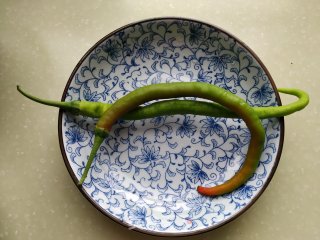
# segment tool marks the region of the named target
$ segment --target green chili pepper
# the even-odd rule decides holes
[[[224,107],[219,104],[208,102],[188,100],[167,100],[165,101],[157,102],[144,107],[138,108],[130,112],[123,117],[126,120],[135,120],[147,118],[151,118],[159,116],[181,114],[190,114],[214,117],[235,118],[240,118],[235,113]],[[261,120],[262,119],[277,117],[281,117],[289,115],[301,110],[307,106],[309,102],[309,97],[307,93],[299,89],[280,88],[277,90],[281,93],[292,95],[298,97],[298,100],[294,102],[287,105],[281,106],[259,107],[253,107],[254,110]]]
[[[241,98],[219,87],[205,83],[196,82],[182,83],[177,83],[155,84],[137,89],[116,101],[111,107],[106,110],[100,118],[95,129],[95,135],[93,147],[91,152],[83,174],[79,182],[79,186],[84,182],[96,154],[102,142],[107,137],[112,126],[115,122],[125,114],[133,110],[143,103],[157,99],[162,99],[180,97],[198,97],[214,101],[234,112],[243,119],[251,133],[251,137],[246,158],[242,167],[231,179],[220,185],[213,187],[205,187],[199,186],[197,190],[201,194],[213,196],[229,193],[242,185],[251,177],[258,165],[263,148],[265,137],[265,132],[261,122],[258,116],[250,106]]]
[[[156,117],[160,116],[180,114],[190,114],[214,117],[235,118],[239,118],[236,114],[222,106],[216,103],[188,100],[166,100],[154,103],[147,106],[139,107],[123,116],[123,120],[137,120]],[[103,112],[110,108],[112,104],[103,103],[99,102],[79,101],[64,102],[42,99],[31,95],[22,90],[18,85],[17,87],[18,91],[26,97],[41,104],[58,107],[72,112],[73,113],[91,117],[98,118],[102,116]],[[309,100],[308,94],[302,90],[296,89],[279,88],[278,91],[282,93],[293,95],[299,98],[297,101],[287,105],[274,107],[253,107],[254,110],[261,119],[286,116],[303,109],[308,104]]]
[[[242,116],[219,104],[206,102],[185,100],[164,100],[166,101],[157,102],[144,107],[137,107],[132,111],[125,114],[122,118],[128,120],[135,120],[155,117],[163,115],[186,114],[204,115],[206,116],[219,117],[238,118]],[[112,107],[112,104],[83,101],[60,102],[42,99],[35,97],[25,92],[18,86],[17,87],[19,92],[28,98],[39,103],[52,106],[58,107],[72,112],[91,117],[101,117],[105,111]],[[260,119],[285,116],[301,110],[308,104],[309,100],[308,94],[299,89],[278,89],[279,92],[294,95],[298,97],[298,101],[284,106],[272,107],[253,107],[255,113]],[[246,164],[233,179],[217,187],[209,188],[198,187],[199,192],[206,195],[219,195],[227,192],[227,190],[225,189],[236,188],[234,183],[242,179],[242,180],[246,178],[248,172],[249,164]],[[84,180],[88,172],[94,158],[94,156],[100,146],[99,139],[96,139],[94,145],[83,175],[79,183],[81,184]],[[102,136],[101,143],[105,134],[98,129],[97,127],[96,131],[98,138]],[[181,95],[169,95],[173,97],[187,96],[186,92]],[[191,95],[190,96],[202,97],[200,95]],[[181,88],[183,83],[179,83]]]

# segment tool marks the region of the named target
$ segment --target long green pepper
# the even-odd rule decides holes
[[[125,120],[138,120],[162,116],[179,114],[183,115],[186,114],[190,114],[214,117],[235,118],[240,118],[235,113],[216,103],[190,100],[163,100],[165,101],[156,102],[144,107],[138,107],[132,111],[126,114],[122,118]],[[43,99],[33,96],[21,89],[21,87],[17,86],[17,90],[26,97],[34,101],[45,105],[58,107],[69,111],[73,113],[96,118],[100,118],[105,111],[113,105],[99,102],[80,101],[62,102]],[[259,107],[252,107],[261,120],[262,119],[286,116],[303,109],[309,103],[309,98],[307,93],[299,89],[283,88],[278,88],[279,92],[299,97],[297,101],[283,106]]]
[[[261,122],[258,116],[250,106],[241,98],[219,87],[205,83],[195,82],[183,83],[175,83],[157,84],[151,85],[137,89],[116,101],[110,108],[106,110],[99,120],[96,126],[94,142],[88,161],[82,176],[78,184],[82,185],[86,178],[91,165],[98,150],[103,141],[108,135],[113,124],[125,114],[133,110],[143,103],[157,99],[163,99],[181,97],[197,97],[214,101],[220,104],[234,112],[243,119],[251,133],[251,137],[246,158],[242,167],[231,179],[220,185],[213,187],[198,187],[198,192],[204,195],[214,196],[228,193],[241,186],[252,176],[258,165],[263,148],[265,137],[265,132]]]
[[[25,92],[17,85],[17,88],[20,93],[32,100],[42,104],[58,107],[79,114],[91,117],[100,117],[99,121],[95,130],[95,137],[94,144],[83,174],[79,182],[79,186],[83,183],[87,175],[95,155],[114,122],[119,118],[130,120],[135,120],[160,116],[164,115],[185,114],[189,114],[202,115],[214,117],[243,118],[251,132],[252,137],[250,141],[247,157],[243,166],[236,175],[226,182],[220,185],[210,188],[199,186],[197,190],[201,194],[213,196],[230,192],[244,184],[253,173],[258,165],[263,145],[264,137],[264,130],[259,120],[265,118],[286,116],[302,109],[308,104],[309,100],[308,94],[298,89],[289,89],[283,88],[277,90],[280,92],[297,96],[299,99],[295,102],[285,106],[273,107],[255,107],[251,108],[247,103],[240,98],[222,89],[212,85],[204,83],[172,83],[168,84],[160,84],[144,87],[136,90],[119,100],[114,104],[110,104],[82,101],[61,102],[42,99],[33,96]],[[152,100],[158,99],[180,97],[191,97],[189,96],[203,98],[215,101],[221,104],[197,101],[183,100],[167,100],[154,103],[144,107],[139,107],[139,105]]]

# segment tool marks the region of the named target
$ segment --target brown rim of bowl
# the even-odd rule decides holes
[[[60,109],[58,120],[58,132],[60,148],[66,167],[74,182],[80,191],[88,200],[91,204],[103,214],[118,223],[129,229],[146,234],[154,236],[167,236],[165,237],[189,236],[207,232],[220,227],[232,221],[237,218],[251,207],[263,193],[269,184],[276,170],[279,163],[282,151],[284,138],[284,117],[278,118],[280,126],[280,138],[278,150],[274,165],[271,170],[270,174],[259,193],[251,200],[251,202],[240,211],[232,217],[216,225],[203,229],[189,232],[177,233],[172,233],[158,232],[150,230],[145,230],[138,228],[134,228],[130,225],[118,219],[106,211],[93,200],[88,193],[84,191],[83,187],[77,185],[78,180],[70,165],[65,152],[62,135],[62,115],[64,111]],[[179,20],[195,22],[210,27],[212,27],[225,34],[231,37],[248,51],[260,65],[267,75],[275,93],[277,102],[279,106],[282,105],[280,97],[275,84],[269,72],[258,56],[254,52],[254,51],[243,42],[233,35],[219,27],[195,19],[179,17],[161,17],[157,18],[152,18],[134,22],[121,27],[113,31],[105,36],[92,46],[79,61],[72,72],[65,87],[61,100],[64,101],[70,84],[73,79],[76,72],[83,62],[90,54],[94,49],[111,36],[120,31],[140,23],[163,20]]]

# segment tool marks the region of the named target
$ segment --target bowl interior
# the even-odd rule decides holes
[[[215,228],[233,219],[249,207],[263,191],[270,180],[277,165],[281,151],[283,132],[283,123],[278,119],[267,119],[262,121],[266,131],[266,141],[259,167],[254,175],[244,186],[229,194],[214,198],[200,196],[195,189],[200,185],[214,186],[222,183],[234,175],[244,161],[250,137],[250,133],[241,119],[214,118],[190,115],[174,115],[142,120],[130,121],[121,120],[113,127],[109,137],[103,143],[81,191],[97,208],[110,217],[133,229],[157,235],[187,235]],[[66,88],[64,96],[66,101],[77,100],[97,101],[112,103],[134,89],[151,84],[169,82],[207,82],[224,88],[246,100],[251,106],[272,106],[280,104],[272,79],[259,59],[242,43],[231,35],[216,27],[193,20],[167,18],[148,20],[126,26],[110,34],[98,42],[81,60],[72,74]],[[94,125],[97,120],[61,112],[59,133],[62,141],[62,151],[68,168],[75,182],[80,178],[92,146]]]

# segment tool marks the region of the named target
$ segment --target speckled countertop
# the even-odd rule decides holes
[[[179,16],[197,19],[217,25],[234,34],[252,48],[266,65],[278,86],[302,88],[310,93],[311,102],[308,108],[303,111],[286,118],[284,149],[279,166],[268,188],[256,203],[249,210],[234,221],[216,230],[184,239],[261,239],[320,239],[320,176],[319,172],[320,134],[319,120],[320,60],[319,42],[320,4],[317,0],[305,2],[296,0],[274,1],[170,1],[131,1],[127,0],[109,1],[22,1],[2,0],[0,4],[0,127],[1,131],[0,138],[1,155],[0,166],[0,239],[97,239],[139,239],[147,236],[128,230],[109,219],[96,210],[81,194],[72,181],[62,159],[59,147],[57,125],[58,110],[37,105],[20,96],[16,90],[16,84],[21,84],[38,96],[45,96],[52,99],[60,99],[67,80],[77,62],[91,46],[108,33],[125,24],[147,18],[166,16]],[[282,96],[283,103],[291,102],[293,98]]]

